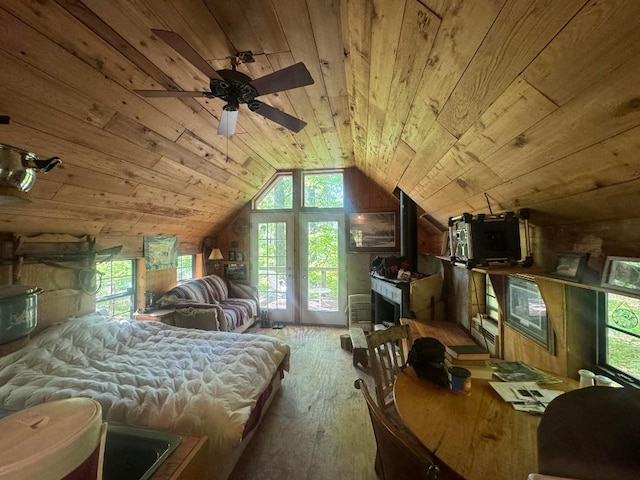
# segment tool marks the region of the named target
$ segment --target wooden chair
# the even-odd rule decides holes
[[[394,382],[396,377],[405,366],[408,354],[409,328],[407,325],[396,325],[383,330],[374,331],[367,336],[367,343],[369,354],[369,358],[375,382],[376,398],[380,407],[384,408],[388,405],[393,402],[392,394]]]
[[[386,413],[378,406],[369,393],[366,383],[361,379],[356,379],[354,386],[362,391],[369,413],[377,445],[376,472],[383,480],[402,480],[406,479],[425,480],[461,480],[461,478],[440,462],[409,432],[398,428],[390,419]]]

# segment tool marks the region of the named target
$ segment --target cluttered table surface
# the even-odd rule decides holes
[[[469,395],[454,394],[446,387],[440,387],[423,378],[418,378],[412,367],[408,367],[397,377],[394,388],[394,399],[398,413],[407,426],[428,449],[451,468],[467,480],[502,479],[526,479],[529,474],[537,471],[537,427],[541,416],[518,410],[510,403],[503,399],[487,380],[473,378]],[[566,391],[579,387],[577,381],[563,378],[561,383],[541,386],[547,389]]]

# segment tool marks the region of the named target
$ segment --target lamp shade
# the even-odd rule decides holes
[[[219,248],[213,248],[208,258],[208,260],[222,260],[223,258],[223,256]]]

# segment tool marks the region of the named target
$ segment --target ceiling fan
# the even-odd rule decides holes
[[[246,103],[249,109],[271,120],[296,133],[306,126],[305,122],[256,99],[260,96],[313,84],[314,81],[305,65],[301,62],[253,80],[248,76],[235,69],[240,63],[250,63],[254,61],[251,51],[241,52],[231,58],[231,69],[216,70],[208,63],[177,33],[153,28],[152,32],[188,60],[210,79],[209,91],[172,91],[150,90],[133,90],[138,94],[145,97],[194,97],[219,98],[225,101],[218,128],[218,134],[229,136],[234,134],[237,120],[239,104]]]

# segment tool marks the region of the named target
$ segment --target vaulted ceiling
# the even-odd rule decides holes
[[[449,217],[457,214],[532,208],[532,221],[547,225],[640,216],[640,2],[633,0],[233,0],[3,0],[0,6],[0,114],[12,117],[10,125],[0,125],[0,141],[45,156],[60,155],[63,165],[39,177],[29,195],[30,204],[0,204],[0,231],[89,233],[95,235],[177,234],[184,239],[200,239],[219,230],[278,169],[356,167],[389,192],[399,187],[420,205],[434,225],[445,226]],[[236,134],[229,138],[216,133],[224,101],[213,98],[143,98],[134,89],[207,91],[210,79],[199,69],[151,32],[152,28],[175,32],[215,69],[229,68],[229,57],[250,49],[256,61],[237,68],[254,79],[303,61],[315,81],[312,85],[260,97],[264,102],[305,121],[308,125],[297,134],[241,106]]]

